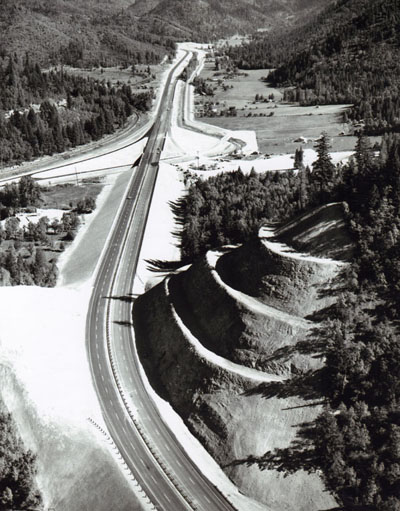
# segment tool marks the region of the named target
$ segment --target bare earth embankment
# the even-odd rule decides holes
[[[342,258],[349,249],[349,238],[344,229],[342,205],[333,205],[303,218],[282,230],[282,238],[272,237],[270,231],[260,232],[259,238],[242,246],[209,253],[195,262],[185,271],[171,276],[136,301],[133,313],[139,351],[149,378],[156,391],[173,406],[191,430],[240,489],[272,510],[314,511],[334,508],[335,502],[324,490],[320,477],[300,471],[286,478],[274,471],[261,472],[250,460],[274,448],[287,446],[295,436],[298,425],[314,418],[319,411],[318,399],[290,386],[292,376],[321,365],[312,348],[312,341],[318,328],[315,314],[329,306],[337,299],[336,283],[341,270],[347,263],[334,260],[326,249],[326,236],[336,231],[337,241],[341,240]],[[303,254],[290,247],[296,238],[301,240]]]

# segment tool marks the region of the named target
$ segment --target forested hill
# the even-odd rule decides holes
[[[33,60],[44,65],[62,63],[78,66],[89,66],[142,63],[150,64],[157,62],[168,52],[172,52],[174,48],[173,42],[182,36],[180,31],[171,27],[159,30],[144,18],[139,17],[131,7],[134,0],[0,0],[0,51],[3,55],[13,53],[23,56],[27,51]]]
[[[153,0],[149,2],[145,0],[137,0],[133,7],[154,19],[162,20],[175,26],[185,27],[191,38],[209,41],[237,33],[248,34],[259,28],[270,30],[289,26],[313,12],[319,12],[329,0],[190,0]],[[146,11],[145,5],[149,7]]]
[[[299,18],[322,8],[329,0],[138,0],[0,0],[0,53],[24,55],[28,51],[32,59],[42,64],[61,63],[81,66],[96,65],[130,64],[138,62],[152,64],[172,50],[174,41],[191,40],[208,41],[237,33],[249,33],[259,28],[266,28],[288,26]]]
[[[106,134],[112,133],[118,128],[124,126],[127,118],[135,112],[144,112],[150,107],[152,99],[151,91],[132,93],[130,85],[113,86],[109,83],[66,74],[62,69],[43,73],[38,64],[31,61],[28,55],[23,60],[13,56],[0,59],[0,82],[2,86],[0,90],[0,145],[1,163],[6,165],[65,150],[100,138]]]
[[[301,28],[292,31],[284,37],[265,37],[254,39],[250,44],[238,49],[231,49],[230,54],[240,67],[279,67],[269,76],[275,86],[294,85],[298,88],[286,97],[306,104],[321,103],[355,103],[354,117],[365,120],[369,133],[379,133],[391,129],[400,130],[399,76],[400,70],[400,0],[337,0],[317,17]]]

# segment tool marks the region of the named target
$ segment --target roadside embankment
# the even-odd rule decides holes
[[[279,384],[279,378],[275,379],[264,373],[254,372],[254,377],[229,370],[227,364],[222,362],[211,353],[204,356],[191,339],[191,335],[177,314],[170,300],[167,282],[163,282],[136,300],[133,314],[140,358],[150,381],[160,396],[170,402],[186,423],[191,431],[201,442],[241,491],[276,511],[283,509],[294,510],[327,509],[335,503],[322,492],[322,484],[318,477],[300,472],[286,478],[276,471],[260,472],[256,465],[248,466],[246,460],[255,455],[260,456],[270,448],[286,446],[295,437],[296,425],[307,420],[318,412],[318,407],[307,409],[307,401],[300,396],[293,395],[283,399],[274,395],[266,400],[262,390]]]

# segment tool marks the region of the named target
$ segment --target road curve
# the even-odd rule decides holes
[[[140,365],[135,348],[131,320],[132,288],[144,232],[158,170],[158,163],[170,120],[170,113],[177,76],[181,68],[190,56],[189,51],[172,69],[165,86],[158,113],[139,167],[134,172],[124,202],[98,269],[88,310],[86,335],[89,361],[95,386],[106,425],[126,464],[156,509],[167,511],[194,510],[215,511],[231,511],[235,509],[209,480],[195,467],[175,436],[161,418],[141,379]]]

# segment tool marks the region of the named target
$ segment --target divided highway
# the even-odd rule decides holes
[[[126,464],[156,509],[166,511],[194,510],[215,511],[231,511],[235,509],[218,490],[197,468],[185,452],[171,430],[163,421],[142,380],[139,360],[136,353],[131,317],[132,300],[131,295],[139,255],[158,170],[158,164],[168,128],[177,76],[190,56],[189,51],[171,71],[165,86],[157,116],[139,167],[134,171],[127,194],[110,237],[97,273],[89,306],[86,331],[88,355],[95,387],[98,395],[105,423]]]

